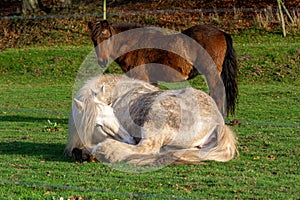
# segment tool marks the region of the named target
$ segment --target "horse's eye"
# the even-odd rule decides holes
[[[101,125],[100,125],[97,127],[101,129],[100,130],[104,131],[104,127]]]
[[[99,128],[103,129],[103,125],[101,124],[96,124],[96,127],[100,127]]]

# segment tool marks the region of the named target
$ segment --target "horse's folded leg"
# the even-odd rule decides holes
[[[105,141],[101,142],[94,147],[91,153],[93,157],[97,159],[98,161],[111,163],[123,161],[135,164],[135,159],[137,163],[145,157],[142,156],[146,155],[150,155],[155,153],[159,151],[158,147],[162,147],[159,145],[156,147],[151,139],[147,140],[142,140],[138,145],[134,145],[128,144],[112,139],[106,139]],[[132,159],[129,158],[132,156]]]
[[[171,164],[175,164],[182,163],[184,162],[180,162],[182,156],[186,150],[166,150],[168,151],[158,153],[142,154],[137,154],[131,155],[126,158],[125,162],[133,164],[139,166],[144,166],[159,167]],[[189,160],[184,160],[185,162],[183,163],[189,163]],[[199,156],[199,149],[198,151],[198,158]],[[199,161],[199,159],[195,160],[198,161]]]
[[[107,139],[104,141],[99,143],[95,146],[91,152],[92,157],[98,161],[101,162],[111,163],[123,161],[128,155],[132,154],[131,148],[130,150],[131,145],[112,139]]]
[[[175,155],[179,158],[173,163],[178,164],[200,164],[202,160],[201,161],[200,153],[200,149],[196,148],[193,148],[189,149],[185,149],[175,152],[174,155]]]
[[[153,154],[132,154],[134,155],[129,155],[124,161],[127,163],[134,164],[132,165],[139,166],[153,166],[155,158]]]

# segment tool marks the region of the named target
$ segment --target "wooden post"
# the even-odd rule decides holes
[[[285,24],[284,16],[283,15],[281,5],[281,0],[277,0],[280,14],[280,19],[282,27],[283,35],[283,37],[286,37]]]
[[[106,0],[103,0],[103,19],[106,20]]]
[[[285,6],[282,0],[280,0],[282,6],[284,10],[288,16],[291,22],[294,23],[293,19],[290,14],[286,7]]]

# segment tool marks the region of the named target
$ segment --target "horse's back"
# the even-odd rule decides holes
[[[130,112],[130,116],[137,125],[143,128],[144,137],[159,137],[164,139],[165,144],[183,147],[188,147],[192,146],[199,141],[200,138],[214,130],[215,126],[224,125],[224,120],[213,99],[209,95],[202,91],[191,88],[183,88],[185,89],[176,90],[156,91],[144,94],[138,97],[135,102],[132,103],[129,108]]]
[[[209,95],[202,91],[191,88],[186,88],[178,90],[163,90],[149,91],[148,88],[145,92],[142,87],[134,89],[125,95],[123,95],[114,106],[116,110],[116,114],[123,126],[137,137],[141,134],[142,128],[150,130],[157,133],[162,131],[171,135],[182,131],[187,132],[193,132],[190,134],[195,134],[202,129],[209,128],[213,124],[224,124],[224,120],[213,99]]]
[[[182,93],[177,95],[181,102],[181,106],[185,109],[193,111],[192,115],[193,114],[200,118],[197,120],[204,121],[214,121],[214,123],[218,123],[223,124],[224,122],[223,118],[215,102],[212,98],[212,97],[203,91],[195,89],[196,88],[185,88],[182,92]]]
[[[182,33],[192,38],[198,42],[208,53],[211,56],[218,68],[218,71],[221,72],[222,70],[222,66],[224,59],[226,51],[226,39],[223,31],[222,31],[215,27],[207,25],[197,25],[184,30]]]

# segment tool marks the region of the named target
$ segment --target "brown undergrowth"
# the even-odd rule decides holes
[[[107,9],[108,17],[111,21],[123,23],[134,23],[149,26],[156,26],[180,31],[195,24],[212,24],[230,33],[237,33],[241,30],[252,28],[264,29],[270,32],[278,32],[281,26],[278,15],[277,2],[269,0],[265,1],[260,0],[244,1],[235,0],[229,1],[211,1],[199,0],[201,1],[171,0],[162,1],[156,0],[152,1],[138,0],[134,1],[122,0],[116,0],[112,1],[108,1]],[[55,8],[48,15],[42,11],[26,16],[20,14],[21,6],[19,1],[3,1],[0,6],[1,13],[0,18],[0,49],[38,45],[44,46],[90,44],[89,37],[89,32],[87,28],[87,22],[102,18],[102,1],[91,1],[75,1],[70,8],[58,8],[49,1],[42,1],[46,7]],[[286,1],[285,4],[289,10],[293,19],[293,23],[289,21],[285,13],[288,33],[295,34],[299,31],[300,22],[299,17],[299,10],[300,0]]]

